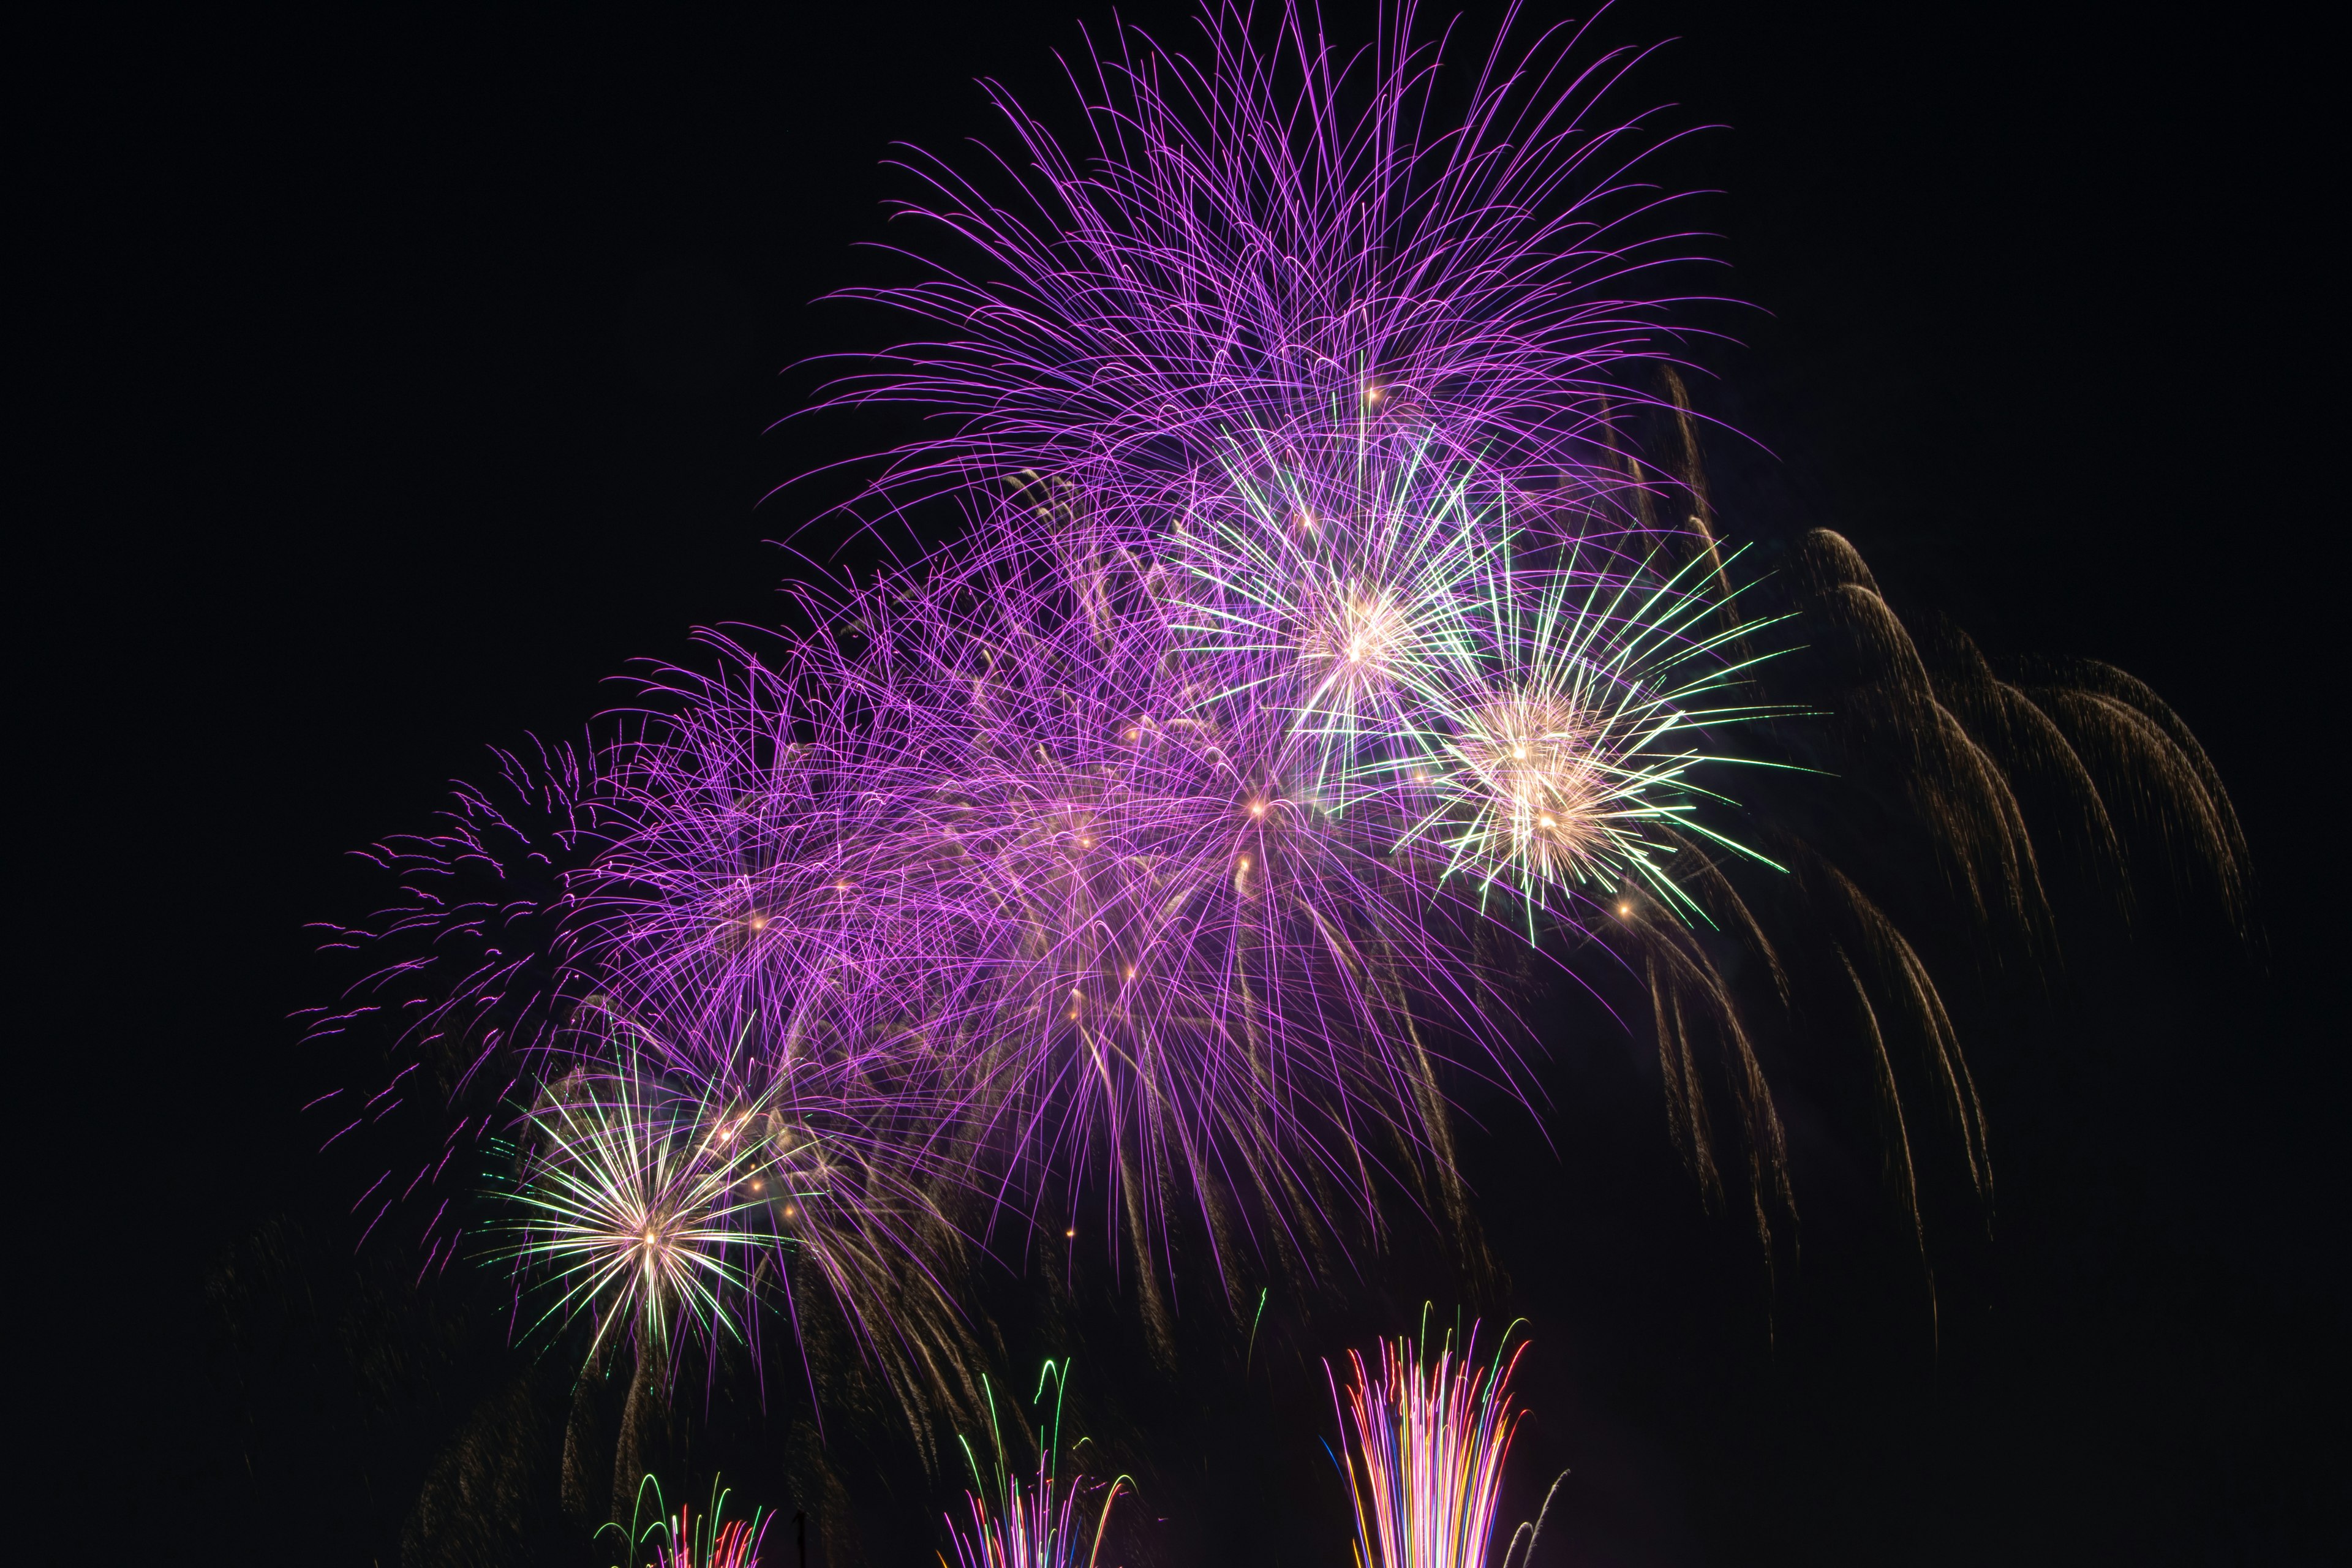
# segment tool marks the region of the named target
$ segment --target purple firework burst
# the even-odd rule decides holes
[[[903,450],[872,495],[888,506],[951,489],[978,521],[951,550],[852,590],[803,595],[799,632],[761,645],[716,640],[713,673],[669,675],[602,742],[518,777],[561,841],[528,910],[551,926],[528,963],[497,955],[490,931],[520,905],[425,890],[396,926],[467,936],[482,956],[418,1028],[552,1088],[526,1121],[555,1139],[524,1178],[540,1226],[585,1214],[586,1282],[639,1280],[635,1311],[691,1296],[685,1283],[646,1287],[646,1169],[756,1123],[761,1152],[691,1167],[725,1196],[661,1219],[750,1293],[743,1247],[810,1253],[854,1321],[898,1321],[898,1298],[1001,1213],[1075,1236],[1045,1208],[1095,1200],[1141,1251],[1192,1209],[1215,1249],[1297,1246],[1297,1228],[1377,1211],[1388,1191],[1456,1203],[1439,1072],[1446,1061],[1527,1092],[1509,996],[1474,959],[1498,893],[1530,936],[1642,900],[1682,910],[1675,856],[1708,829],[1693,777],[1712,728],[1757,711],[1738,700],[1743,633],[1678,555],[1720,561],[1647,525],[1643,478],[1612,433],[1628,375],[1669,352],[1644,270],[1676,256],[1633,170],[1653,139],[1595,108],[1633,57],[1571,68],[1572,31],[1485,56],[1458,116],[1435,116],[1440,47],[1412,44],[1409,9],[1365,53],[1342,58],[1289,8],[1262,51],[1243,12],[1212,16],[1197,60],[1134,39],[1083,73],[1092,145],[1075,152],[1000,93],[1021,153],[971,179],[928,161],[929,216],[979,252],[978,268],[870,295],[944,327],[840,386],[835,401],[904,401],[946,416],[950,433]],[[473,795],[419,867],[508,868],[492,842],[528,842],[509,815]],[[595,1087],[641,1072],[681,1084],[658,1128]],[[630,1041],[627,1073],[579,1076],[616,1028]],[[782,1221],[761,1190],[801,1192],[810,1217]]]
[[[1443,44],[1416,42],[1412,7],[1382,13],[1378,41],[1350,55],[1327,41],[1314,15],[1285,5],[1265,40],[1250,12],[1226,5],[1202,18],[1203,51],[1191,58],[1130,32],[1074,70],[1090,135],[1075,146],[1001,89],[991,89],[1019,146],[974,174],[917,153],[908,161],[930,194],[902,210],[947,230],[972,258],[916,284],[852,292],[927,318],[948,335],[903,346],[839,388],[842,400],[902,402],[946,417],[951,432],[905,450],[886,490],[943,481],[961,490],[1040,474],[1161,523],[1238,441],[1280,443],[1373,416],[1413,420],[1430,438],[1524,480],[1585,482],[1616,464],[1601,460],[1633,369],[1666,353],[1665,309],[1644,280],[1683,254],[1684,237],[1660,231],[1661,195],[1637,172],[1659,143],[1639,117],[1616,119],[1602,102],[1639,57],[1623,49],[1580,62],[1580,29],[1563,23],[1516,52],[1507,18],[1457,107],[1438,100],[1452,62]]]

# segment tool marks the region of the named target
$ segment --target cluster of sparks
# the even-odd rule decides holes
[[[1034,1488],[1021,1482],[1009,1489],[1000,1506],[992,1510],[977,1492],[969,1495],[969,1524],[950,1521],[950,1533],[954,1544],[956,1568],[1092,1568],[1099,1544],[1100,1528],[1090,1538],[1077,1516],[1076,1491],[1067,1489],[1056,1500],[1051,1483],[1042,1480]]]
[[[1347,1471],[1357,1529],[1356,1568],[1484,1568],[1489,1559],[1503,1470],[1518,1417],[1512,1405],[1509,1381],[1525,1343],[1482,1364],[1476,1358],[1475,1328],[1457,1351],[1449,1335],[1433,1358],[1408,1338],[1381,1342],[1376,1367],[1349,1352],[1350,1377],[1339,1414],[1349,1457]]]
[[[688,1510],[681,1509],[675,1520],[669,1539],[661,1543],[647,1568],[755,1568],[760,1560],[765,1521],[730,1521],[696,1535]]]
[[[730,1494],[714,1480],[710,1506],[698,1521],[690,1508],[683,1505],[672,1514],[661,1511],[659,1482],[649,1474],[640,1484],[637,1506],[642,1507],[645,1492],[651,1489],[656,1500],[656,1518],[642,1529],[625,1530],[617,1523],[606,1525],[599,1531],[618,1534],[627,1548],[652,1545],[654,1552],[645,1568],[759,1568],[765,1534],[773,1516],[756,1508],[750,1519],[727,1520],[723,1515]]]
[[[1062,1479],[1058,1471],[1062,1399],[1066,1392],[1067,1364],[1047,1362],[1040,1377],[1039,1394],[1049,1381],[1056,1390],[1054,1415],[1044,1435],[1034,1479],[1013,1479],[1005,1468],[1001,1432],[992,1433],[997,1457],[993,1487],[990,1486],[968,1444],[965,1451],[973,1473],[973,1489],[967,1493],[968,1523],[950,1516],[946,1521],[956,1556],[955,1568],[1096,1568],[1114,1507],[1129,1481],[1122,1476],[1104,1488],[1091,1531],[1078,1513],[1080,1498],[1089,1488]]]
[[[1088,149],[1066,146],[1015,103],[1002,101],[1025,156],[997,191],[931,164],[922,218],[990,258],[984,281],[952,271],[876,296],[942,327],[839,393],[944,411],[958,434],[908,448],[874,494],[893,508],[950,492],[975,519],[953,547],[850,588],[803,594],[794,630],[757,645],[713,639],[715,670],[667,678],[616,734],[545,767],[531,784],[583,860],[562,880],[549,956],[540,1032],[507,1026],[544,1083],[518,1141],[514,1256],[552,1279],[550,1311],[664,1337],[684,1320],[734,1331],[761,1284],[819,1274],[850,1307],[933,1270],[940,1243],[1013,1215],[1031,1236],[1125,1233],[1163,1249],[1189,1203],[1214,1249],[1271,1245],[1443,1157],[1441,1065],[1525,1087],[1510,1004],[1472,958],[1478,924],[1602,936],[1637,907],[1690,915],[1679,869],[1722,837],[1695,776],[1738,720],[1748,637],[1680,538],[1643,521],[1643,472],[1612,444],[1628,370],[1659,358],[1658,304],[1622,291],[1668,252],[1635,243],[1640,128],[1592,118],[1623,57],[1570,70],[1561,39],[1487,59],[1456,131],[1427,132],[1437,51],[1411,44],[1412,20],[1350,61],[1290,11],[1270,42],[1239,12],[1211,16],[1200,58],[1143,46],[1095,61]],[[1033,1562],[1063,1534],[1044,1493],[986,1521],[987,1562]],[[486,861],[502,823],[480,795],[433,850],[446,866]],[[454,1035],[463,1011],[521,983],[502,956],[431,1021]],[[431,919],[494,930],[503,908],[432,895]]]

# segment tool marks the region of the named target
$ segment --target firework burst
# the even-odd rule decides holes
[[[931,216],[991,252],[1003,285],[940,279],[879,296],[964,334],[902,355],[843,395],[919,400],[964,417],[956,440],[903,453],[884,496],[951,479],[982,511],[977,530],[935,561],[803,605],[806,630],[762,654],[722,644],[716,675],[665,677],[616,735],[550,785],[583,852],[561,879],[554,987],[601,996],[638,1032],[648,1071],[725,1107],[769,1104],[829,1150],[845,1214],[910,1211],[955,1188],[989,1205],[1096,1190],[1115,1234],[1166,1233],[1172,1194],[1196,1200],[1221,1268],[1230,1237],[1276,1248],[1400,1185],[1425,1206],[1459,1211],[1438,1073],[1448,1059],[1528,1093],[1511,1005],[1470,957],[1463,923],[1505,886],[1528,903],[1631,873],[1672,887],[1654,824],[1691,826],[1697,712],[1687,699],[1720,685],[1689,584],[1627,592],[1639,568],[1597,573],[1640,489],[1610,438],[1625,371],[1664,353],[1655,305],[1623,297],[1626,281],[1672,251],[1631,240],[1639,128],[1591,115],[1626,56],[1572,71],[1559,34],[1516,63],[1496,46],[1455,132],[1427,132],[1439,54],[1411,43],[1411,14],[1361,58],[1341,59],[1286,10],[1269,52],[1225,9],[1199,63],[1162,52],[1099,65],[1105,181],[1007,100],[1036,177],[1009,206],[935,167]],[[591,1163],[537,1181],[542,1234],[563,1238],[564,1305],[629,1286],[632,1310],[716,1310],[750,1224],[799,1231],[774,1205],[678,1225],[681,1278],[614,1261],[666,1131],[593,1137],[557,1110],[552,1143]],[[571,1082],[545,1029],[523,1045],[520,1070]],[[862,1227],[877,1255],[911,1243],[883,1223]],[[480,970],[482,996],[521,970]]]
[[[617,1523],[605,1524],[597,1531],[600,1536],[608,1531],[621,1538],[625,1550],[651,1544],[655,1552],[646,1568],[757,1568],[767,1530],[774,1516],[756,1508],[749,1520],[726,1520],[723,1514],[730,1493],[713,1481],[710,1505],[698,1521],[684,1504],[672,1514],[665,1510],[658,1480],[649,1474],[641,1480],[633,1510],[632,1527],[626,1530]],[[634,1527],[647,1489],[654,1493],[656,1517],[641,1529]]]
[[[615,1023],[610,1068],[581,1067],[552,1082],[526,1118],[507,1258],[546,1277],[555,1296],[540,1321],[591,1311],[598,1320],[591,1357],[616,1332],[635,1331],[646,1347],[666,1347],[684,1324],[741,1336],[740,1314],[751,1287],[748,1250],[755,1243],[751,1220],[767,1215],[776,1195],[763,1190],[778,1168],[761,1134],[772,1111],[760,1100],[734,1100],[703,1082],[680,1089],[655,1073],[633,1027]]]
[[[1720,605],[1693,585],[1695,564],[1664,573],[1612,558],[1606,546],[1579,538],[1559,546],[1559,565],[1520,572],[1507,555],[1483,600],[1495,629],[1454,665],[1418,731],[1416,751],[1393,767],[1430,803],[1411,831],[1444,856],[1443,878],[1462,877],[1477,888],[1482,907],[1498,890],[1522,901],[1532,935],[1535,913],[1568,895],[1606,904],[1620,889],[1635,889],[1689,919],[1708,918],[1678,882],[1677,852],[1690,837],[1760,861],[1763,857],[1709,824],[1701,805],[1723,798],[1693,775],[1706,764],[1748,764],[1753,760],[1713,749],[1722,728],[1777,710],[1768,704],[1738,700],[1752,661],[1728,653],[1768,623],[1721,624]]]
[[[1509,1349],[1507,1333],[1490,1362],[1477,1361],[1475,1325],[1457,1352],[1449,1334],[1433,1356],[1407,1337],[1381,1342],[1376,1367],[1351,1351],[1344,1406],[1335,1380],[1333,1389],[1348,1454],[1346,1466],[1357,1529],[1354,1557],[1359,1568],[1484,1568],[1491,1548],[1504,1466],[1520,1414],[1512,1407],[1509,1380],[1526,1344]]]
[[[1490,472],[1473,463],[1447,463],[1423,430],[1378,435],[1357,428],[1327,442],[1260,437],[1203,479],[1163,548],[1181,578],[1175,627],[1202,680],[1202,702],[1213,711],[1255,705],[1279,712],[1287,732],[1272,762],[1312,789],[1328,810],[1345,809],[1364,761],[1389,755],[1416,713],[1436,699],[1447,669],[1473,647],[1481,583],[1507,531],[1496,526],[1504,503]]]
[[[1078,1504],[1087,1487],[1064,1481],[1058,1472],[1059,1436],[1068,1364],[1047,1362],[1041,1373],[1037,1398],[1051,1381],[1057,1399],[1043,1437],[1034,1479],[1013,1479],[1004,1465],[1003,1439],[992,1395],[989,1402],[991,1434],[995,1448],[994,1484],[991,1487],[968,1443],[964,1450],[973,1476],[973,1488],[968,1494],[969,1526],[950,1516],[946,1521],[958,1568],[1092,1568],[1098,1559],[1115,1503],[1129,1482],[1121,1476],[1101,1489],[1101,1503],[1089,1531],[1079,1515]],[[992,1506],[986,1499],[992,1489],[999,1501]]]
[[[1515,987],[1493,973],[1539,947],[1580,982],[1589,952],[1646,994],[1672,1128],[1711,1201],[1737,1149],[1766,1245],[1790,1188],[1759,1032],[1834,1009],[1857,1016],[1905,1202],[1919,1221],[1916,1100],[1940,1103],[1979,1198],[1990,1190],[1981,1108],[1927,960],[1891,910],[1934,899],[1806,802],[1734,805],[1718,791],[1732,763],[1827,791],[1813,752],[1773,752],[1748,721],[1831,705],[1775,699],[1763,622],[1736,614],[1662,300],[1639,297],[1653,267],[1677,257],[1634,170],[1653,139],[1598,107],[1633,57],[1572,66],[1570,29],[1515,58],[1499,40],[1454,97],[1400,8],[1369,50],[1343,56],[1292,5],[1264,29],[1230,5],[1208,16],[1198,58],[1133,38],[1084,73],[1088,142],[1066,143],[1001,95],[1019,151],[975,179],[928,162],[926,216],[986,262],[867,295],[941,327],[838,387],[838,400],[920,404],[951,433],[901,450],[866,499],[891,509],[950,491],[972,524],[952,547],[839,591],[802,590],[791,634],[711,641],[711,670],[664,672],[588,745],[509,766],[511,800],[469,792],[444,832],[400,848],[412,894],[383,933],[433,950],[378,977],[409,1000],[407,1038],[471,1100],[411,1193],[495,1121],[480,1103],[526,1087],[506,1258],[547,1279],[546,1321],[581,1314],[658,1351],[682,1331],[751,1338],[754,1298],[818,1279],[895,1382],[946,1398],[968,1339],[954,1301],[965,1241],[1079,1236],[1078,1205],[1099,1200],[1108,1244],[1133,1247],[1148,1300],[1187,1223],[1227,1276],[1235,1247],[1296,1256],[1399,1194],[1469,1234],[1444,1094],[1449,1076],[1480,1075],[1535,1106]],[[2057,803],[2110,854],[2133,837],[2214,864],[2227,905],[2242,900],[2242,840],[2211,766],[2171,712],[2117,671],[2001,681],[1971,647],[1934,673],[1842,540],[1817,534],[1796,552],[1805,611],[1841,645],[1842,758],[1916,827],[1974,916],[2049,933],[2025,795]],[[1384,1346],[1379,1376],[1355,1367],[1356,1492],[1365,1568],[1482,1562],[1508,1425],[1507,1372]],[[972,1517],[992,1562],[1067,1548],[1070,1501],[1040,1484]]]

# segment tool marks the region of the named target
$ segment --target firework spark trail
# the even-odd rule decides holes
[[[1376,1368],[1351,1351],[1345,1405],[1335,1378],[1331,1387],[1347,1451],[1346,1468],[1357,1526],[1357,1568],[1484,1568],[1492,1543],[1503,1468],[1517,1421],[1507,1385],[1526,1343],[1478,1363],[1475,1324],[1457,1352],[1449,1333],[1433,1357],[1407,1337],[1381,1342]]]
[[[749,1520],[725,1520],[724,1510],[731,1493],[714,1479],[710,1506],[698,1523],[690,1508],[683,1505],[674,1513],[663,1513],[658,1479],[648,1473],[639,1484],[630,1529],[613,1522],[599,1528],[598,1536],[609,1531],[622,1538],[625,1549],[653,1543],[655,1552],[646,1568],[758,1568],[767,1530],[776,1516],[756,1508]],[[641,1530],[634,1527],[647,1489],[654,1492],[656,1516]]]
[[[1034,1479],[1013,1480],[1007,1468],[992,1391],[985,1395],[994,1455],[994,1486],[991,1488],[968,1441],[963,1446],[974,1481],[967,1498],[971,1519],[968,1530],[950,1515],[945,1519],[959,1568],[1091,1568],[1097,1562],[1114,1507],[1129,1480],[1122,1475],[1102,1489],[1102,1500],[1091,1533],[1084,1529],[1076,1506],[1087,1489],[1083,1482],[1066,1482],[1059,1474],[1060,1436],[1069,1363],[1048,1361],[1042,1369],[1036,1398],[1051,1381],[1056,1395],[1052,1419],[1042,1436]],[[987,1500],[992,1490],[999,1500],[992,1507]]]
[[[706,1528],[706,1538],[697,1540],[689,1510],[682,1508],[675,1520],[672,1538],[660,1548],[649,1568],[758,1568],[767,1521],[730,1521],[713,1530]]]
[[[1007,1486],[1002,1503],[992,1510],[977,1492],[969,1494],[970,1525],[947,1521],[959,1568],[1091,1568],[1097,1560],[1111,1502],[1107,1500],[1096,1530],[1089,1533],[1077,1515],[1078,1489],[1063,1489],[1057,1497],[1055,1479],[1042,1472],[1034,1485],[1021,1481]]]

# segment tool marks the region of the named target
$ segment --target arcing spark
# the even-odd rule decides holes
[[[1357,1527],[1357,1568],[1484,1568],[1491,1550],[1503,1468],[1519,1415],[1512,1409],[1508,1382],[1526,1343],[1477,1363],[1475,1325],[1457,1352],[1449,1334],[1431,1358],[1428,1345],[1402,1338],[1381,1342],[1377,1369],[1350,1351],[1351,1375],[1343,1406],[1336,1382],[1332,1388],[1347,1454],[1345,1464]]]

